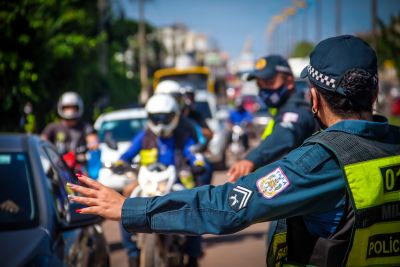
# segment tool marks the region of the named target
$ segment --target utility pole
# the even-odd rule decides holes
[[[341,33],[341,0],[336,0],[336,26],[335,24],[336,32],[336,36],[340,35]]]
[[[307,12],[308,6],[305,6],[303,13],[303,41],[307,41],[308,35],[308,25]]]
[[[139,4],[139,30],[138,34],[139,42],[139,49],[140,79],[141,87],[140,98],[140,102],[142,103],[146,103],[147,99],[149,98],[148,83],[148,78],[146,56],[146,33],[145,29],[144,10],[144,1],[146,0],[138,0]]]
[[[377,32],[377,26],[378,22],[377,13],[377,1],[375,0],[371,0],[371,10],[372,28],[372,45],[375,50],[377,47],[377,37],[378,39]]]
[[[322,9],[321,4],[322,6],[322,0],[316,0],[316,43],[317,43],[321,40],[322,36],[321,26],[322,20],[321,22],[322,14]]]

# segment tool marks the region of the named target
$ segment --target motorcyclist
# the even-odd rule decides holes
[[[171,165],[180,166],[184,160],[188,162],[193,173],[201,173],[205,171],[205,163],[204,159],[201,155],[192,153],[191,148],[195,143],[195,141],[189,132],[183,127],[181,127],[180,110],[178,105],[174,98],[166,94],[156,94],[149,99],[145,107],[148,114],[148,126],[134,137],[130,146],[126,152],[121,155],[120,160],[129,164],[136,155],[140,155],[140,165],[148,165],[154,163],[161,163],[167,166]],[[200,237],[188,237],[187,247],[192,248],[186,251],[189,256],[189,266],[197,266],[197,257],[201,256]],[[136,266],[138,263],[139,252],[136,244],[131,240],[131,235],[124,231],[122,233],[124,247],[127,248],[131,266]]]
[[[74,168],[77,164],[81,164],[85,163],[85,154],[87,150],[87,138],[94,133],[93,127],[88,123],[81,120],[84,109],[84,105],[80,96],[75,92],[65,92],[60,96],[57,106],[57,112],[61,119],[60,121],[51,123],[45,127],[41,134],[42,138],[51,142],[56,146],[57,150],[66,160],[69,166]]]
[[[182,115],[190,119],[196,123],[201,129],[201,131],[202,135],[206,138],[206,142],[210,141],[213,137],[213,133],[207,124],[207,123],[202,114],[195,109],[195,91],[193,87],[191,86],[185,86],[181,88],[182,96],[183,107],[182,108]]]
[[[175,81],[169,80],[164,80],[157,85],[155,92],[157,94],[167,94],[174,97],[181,109],[180,115],[180,119],[185,127],[195,136],[194,139],[199,147],[201,147],[197,153],[201,153],[205,150],[208,143],[212,139],[213,134],[202,115],[194,109],[195,101],[195,97],[194,88],[187,86],[183,87]],[[205,172],[201,174],[196,175],[197,185],[203,185],[211,183],[213,169],[210,163],[205,159]]]
[[[234,125],[238,125],[242,126],[246,128],[244,132],[243,139],[243,144],[246,150],[247,149],[249,148],[249,143],[247,130],[246,129],[251,125],[253,118],[252,114],[245,109],[244,106],[243,99],[239,96],[235,101],[235,109],[234,109],[230,111],[228,119],[227,124],[228,129],[231,131]]]

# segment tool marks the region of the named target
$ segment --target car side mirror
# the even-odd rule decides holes
[[[118,146],[116,141],[109,135],[106,135],[105,140],[104,140],[106,144],[110,149],[114,150],[118,150]]]
[[[88,214],[80,214],[76,212],[77,209],[81,209],[87,206],[78,203],[70,203],[69,209],[67,212],[66,218],[62,224],[62,230],[66,231],[74,229],[88,226],[101,223],[104,219],[101,217],[96,215]]]

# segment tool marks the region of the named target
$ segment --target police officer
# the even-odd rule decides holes
[[[254,149],[242,160],[233,165],[228,171],[229,181],[234,182],[239,178],[262,166],[272,162],[280,158],[299,145],[316,130],[316,123],[310,110],[309,105],[300,95],[295,93],[295,87],[294,78],[290,67],[286,59],[278,55],[269,55],[258,60],[254,70],[248,75],[248,80],[256,79],[259,90],[259,96],[264,101],[268,108],[272,119],[267,125],[261,137],[261,143]]]
[[[124,227],[130,231],[153,232],[171,232],[227,234],[238,231],[255,222],[282,219],[287,220],[279,222],[269,248],[268,266],[306,266],[400,266],[400,183],[400,128],[389,125],[387,119],[372,112],[378,93],[377,60],[375,53],[367,43],[357,37],[346,35],[327,39],[317,44],[310,57],[310,63],[301,74],[309,79],[312,111],[324,130],[306,140],[303,145],[276,162],[265,166],[240,179],[234,184],[228,183],[217,187],[205,186],[184,192],[179,192],[158,198],[128,199],[86,177],[79,179],[92,189],[71,185],[73,190],[83,193],[86,197],[72,197],[72,200],[91,206],[78,212],[98,214],[107,218],[122,221]],[[198,227],[187,224],[188,220]]]

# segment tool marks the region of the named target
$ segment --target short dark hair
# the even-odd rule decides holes
[[[353,69],[345,73],[342,80],[341,85],[345,90],[346,96],[322,88],[310,81],[311,83],[318,91],[328,103],[334,113],[339,116],[346,117],[363,112],[372,112],[373,108],[373,105],[378,87],[378,80],[376,76],[371,74],[364,70],[360,69]]]

